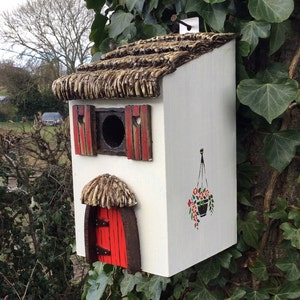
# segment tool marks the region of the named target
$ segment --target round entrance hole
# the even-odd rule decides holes
[[[102,129],[103,137],[108,146],[115,148],[121,145],[122,141],[124,140],[125,130],[124,125],[122,121],[118,116],[114,115],[108,115],[103,122],[102,127]]]

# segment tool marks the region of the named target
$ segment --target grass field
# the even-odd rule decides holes
[[[2,133],[12,131],[19,133],[24,132],[29,132],[34,129],[34,123],[32,122],[0,122],[0,133]],[[54,131],[56,127],[54,126],[44,126],[43,128],[42,126],[42,131],[50,132],[54,132]]]

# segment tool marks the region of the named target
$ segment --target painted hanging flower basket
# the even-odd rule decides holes
[[[192,194],[190,198],[187,203],[189,208],[189,214],[191,219],[194,223],[194,228],[199,229],[200,218],[206,216],[208,210],[213,215],[214,207],[214,199],[213,195],[209,191],[206,177],[205,172],[205,168],[203,154],[203,148],[200,151],[201,156],[201,160],[197,185],[193,190]]]

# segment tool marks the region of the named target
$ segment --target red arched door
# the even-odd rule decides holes
[[[96,226],[96,249],[99,261],[119,266],[126,268],[128,267],[127,259],[126,240],[125,236],[124,227],[121,214],[119,208],[110,208],[112,209],[102,208],[98,207]]]

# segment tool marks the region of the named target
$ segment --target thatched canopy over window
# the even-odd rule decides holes
[[[188,34],[173,34],[165,36],[159,36],[147,40],[143,40],[122,46],[106,54],[102,55],[99,61],[80,66],[76,73],[62,77],[53,82],[53,91],[57,98],[63,100],[84,99],[88,100],[142,97],[157,97],[160,93],[160,79],[165,75],[174,72],[177,68],[185,63],[194,59],[223,45],[234,38],[234,34],[210,33],[192,33]]]

